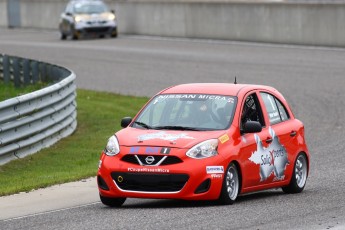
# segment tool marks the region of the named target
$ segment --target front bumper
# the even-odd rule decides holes
[[[112,34],[117,33],[117,22],[115,21],[100,21],[94,22],[82,21],[84,22],[75,23],[75,24],[74,28],[75,32],[85,35],[90,34]]]
[[[174,199],[199,200],[213,200],[218,199],[222,186],[225,168],[223,159],[219,156],[203,159],[193,159],[185,157],[182,162],[168,165],[152,166],[143,166],[130,163],[121,160],[123,156],[110,157],[102,154],[100,166],[97,176],[99,191],[102,196],[111,197],[155,198]],[[223,168],[223,171],[216,172],[207,170],[210,167],[214,167]]]

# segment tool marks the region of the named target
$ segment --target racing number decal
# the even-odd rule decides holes
[[[171,149],[167,147],[163,147],[163,149],[162,147],[160,153],[165,154],[169,154]]]

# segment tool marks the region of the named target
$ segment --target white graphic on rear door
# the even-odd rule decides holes
[[[272,180],[276,181],[280,180],[284,180],[285,177],[284,172],[285,174],[286,165],[289,164],[288,158],[287,156],[287,152],[284,146],[280,142],[273,129],[270,126],[269,131],[272,138],[272,142],[267,148],[263,147],[262,142],[257,134],[253,134],[257,144],[257,150],[253,152],[249,160],[258,165],[260,165],[260,181],[265,181],[273,172],[276,177]]]

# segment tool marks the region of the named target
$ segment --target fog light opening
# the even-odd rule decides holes
[[[207,179],[201,183],[195,191],[194,193],[197,194],[203,193],[208,191],[210,187],[211,183],[211,181],[209,178]]]
[[[97,181],[99,188],[102,188],[100,189],[105,190],[109,191],[109,188],[104,180],[101,176],[99,176],[97,177]]]

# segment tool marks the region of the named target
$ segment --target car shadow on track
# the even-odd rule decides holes
[[[207,201],[196,201],[184,200],[162,199],[144,199],[128,198],[126,202],[125,202],[123,206],[119,207],[121,209],[131,209],[144,208],[148,209],[155,208],[153,209],[162,208],[183,208],[198,207],[202,207],[223,206],[217,202],[213,200]],[[273,200],[273,197],[283,196],[287,195],[280,190],[268,190],[264,191],[242,195],[238,197],[234,205],[241,203],[249,202],[255,200],[260,200],[268,198]],[[104,206],[104,208],[110,208],[105,206]]]

